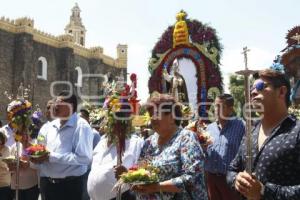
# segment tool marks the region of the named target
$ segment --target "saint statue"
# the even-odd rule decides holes
[[[165,69],[164,68],[163,75],[164,79],[170,84],[167,84],[167,91],[179,102],[187,103],[189,102],[187,89],[186,84],[184,78],[179,72],[179,64],[177,59],[175,59],[172,66],[173,72],[174,74],[172,75],[168,74],[167,70]]]

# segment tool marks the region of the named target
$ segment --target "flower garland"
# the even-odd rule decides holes
[[[106,114],[106,118],[102,124],[105,124],[106,128],[105,133],[107,137],[109,142],[112,143],[117,144],[117,150],[121,155],[125,150],[125,139],[129,137],[133,131],[132,122],[132,114],[138,113],[137,106],[138,102],[137,97],[137,93],[135,89],[137,84],[137,78],[135,74],[131,74],[130,78],[132,82],[131,87],[128,85],[121,82],[117,82],[112,90],[112,94],[109,96],[107,96],[104,102],[103,108]]]
[[[204,97],[208,96],[202,94],[206,93],[212,87],[216,87],[222,90],[222,78],[219,66],[222,52],[222,46],[220,43],[215,29],[194,19],[188,19],[184,18],[187,27],[190,40],[188,45],[180,44],[173,48],[173,35],[176,24],[167,28],[159,40],[155,45],[152,51],[152,56],[149,61],[148,65],[148,69],[151,74],[148,84],[150,93],[156,91],[163,93],[165,89],[162,80],[162,75],[163,69],[167,69],[169,72],[171,64],[175,58],[188,58],[192,60],[195,65],[198,76],[197,84],[200,85],[197,92],[197,99],[198,103],[206,100]],[[202,112],[205,113],[204,109],[207,109],[203,106]],[[183,10],[181,13],[185,13]]]
[[[215,48],[217,49],[219,53],[217,56],[217,62],[220,63],[221,53],[223,48],[219,41],[219,39],[217,35],[216,34],[216,30],[206,24],[202,24],[200,21],[192,19],[186,19],[187,24],[190,37],[191,37],[192,43],[201,45],[206,44],[208,45],[208,49]],[[152,51],[152,58],[156,58],[157,59],[159,54],[163,54],[170,49],[172,49],[173,41],[173,36],[174,26],[169,26],[165,31],[158,42],[155,45]]]

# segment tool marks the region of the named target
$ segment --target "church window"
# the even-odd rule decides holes
[[[80,40],[80,44],[83,45],[84,45],[83,37],[81,37]]]
[[[47,61],[45,57],[39,57],[38,61],[37,72],[37,77],[38,79],[47,80]]]
[[[72,33],[72,30],[69,30],[69,33]]]
[[[82,71],[81,67],[78,66],[74,69],[77,71],[77,83],[75,83],[75,86],[80,87],[82,87]]]

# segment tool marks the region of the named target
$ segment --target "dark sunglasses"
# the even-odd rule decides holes
[[[250,91],[252,92],[255,88],[256,90],[256,91],[260,92],[261,91],[267,87],[269,86],[267,85],[271,85],[269,83],[262,81],[264,80],[259,80],[255,85],[251,86]]]

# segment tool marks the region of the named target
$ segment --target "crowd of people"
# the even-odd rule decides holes
[[[182,126],[182,114],[181,106],[172,95],[165,94],[155,95],[149,98],[146,108],[151,118],[151,124],[152,134],[134,133],[125,139],[125,146],[121,165],[117,165],[118,153],[118,145],[98,127],[92,127],[89,118],[89,112],[83,108],[77,113],[77,100],[76,95],[62,91],[56,99],[48,101],[45,113],[47,121],[40,129],[38,136],[50,153],[36,158],[23,156],[24,149],[35,141],[26,134],[21,138],[21,151],[17,152],[14,137],[14,131],[11,125],[7,124],[0,129],[0,148],[1,158],[17,154],[21,156],[19,183],[19,200],[37,200],[40,194],[41,200],[64,200],[68,199],[77,200],[109,200],[116,199],[116,193],[113,189],[122,174],[127,172],[132,166],[146,161],[159,170],[159,181],[150,184],[126,185],[121,188],[121,199],[128,200],[154,200],[158,199],[169,200],[230,200],[241,199],[258,200],[262,199],[271,200],[300,199],[300,122],[293,116],[288,113],[290,90],[290,84],[284,74],[271,70],[264,70],[259,72],[259,77],[254,83],[251,89],[251,100],[255,108],[259,108],[261,119],[253,122],[251,146],[252,158],[251,171],[246,171],[246,165],[248,161],[248,147],[244,121],[234,115],[234,98],[229,94],[220,94],[214,101],[216,118],[205,127],[212,139],[212,143],[208,145],[201,144],[196,133]],[[0,160],[0,200],[11,200],[15,197],[16,181],[16,164],[8,163]]]

